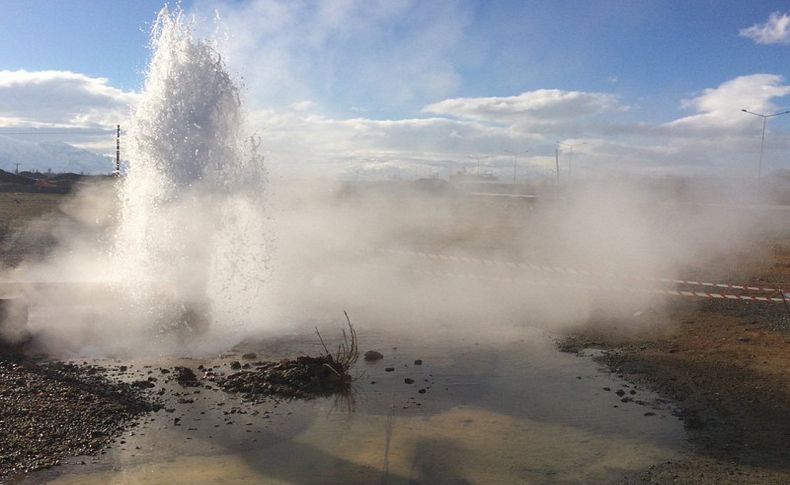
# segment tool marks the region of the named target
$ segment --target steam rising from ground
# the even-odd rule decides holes
[[[753,211],[704,204],[695,196],[683,203],[669,199],[665,191],[639,184],[613,181],[602,184],[580,184],[558,196],[551,189],[535,200],[470,194],[435,182],[352,184],[334,186],[298,184],[279,190],[276,197],[278,245],[275,270],[268,289],[270,314],[320,314],[346,308],[367,324],[441,338],[466,333],[476,338],[503,339],[526,327],[556,330],[604,318],[637,328],[642,323],[633,313],[649,310],[661,314],[666,302],[659,294],[615,291],[611,288],[651,288],[655,285],[635,282],[633,278],[711,277],[737,281],[741,274],[713,273],[707,264],[744,246],[758,226],[766,228],[775,222],[757,219]],[[564,274],[420,256],[374,249],[392,249],[511,262],[526,262],[550,267],[583,270],[595,276]]]
[[[181,353],[221,351],[249,336],[291,330],[315,319],[326,322],[349,310],[361,336],[374,329],[406,330],[430,337],[468,332],[503,339],[527,326],[549,329],[588,322],[592,317],[619,318],[647,308],[662,309],[663,301],[647,293],[637,295],[606,291],[612,279],[589,280],[604,291],[578,289],[578,279],[443,263],[370,249],[405,249],[578,268],[602,274],[670,277],[740,246],[758,221],[747,211],[729,211],[691,199],[688,205],[671,204],[674,195],[631,183],[611,182],[557,191],[545,186],[538,200],[471,195],[433,181],[421,183],[346,184],[323,181],[280,181],[269,188],[256,141],[244,134],[244,118],[238,90],[210,41],[196,40],[180,12],[161,12],[153,30],[151,60],[143,96],[132,121],[126,176],[118,183],[87,188],[63,206],[66,216],[51,229],[59,244],[48,259],[23,263],[7,277],[15,280],[95,283],[28,291],[32,298],[33,329],[46,347],[81,353]],[[527,285],[513,285],[500,277],[514,278]],[[485,280],[447,274],[489,277]]]

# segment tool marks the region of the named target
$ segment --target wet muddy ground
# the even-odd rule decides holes
[[[363,346],[383,353],[383,359],[373,362],[360,361],[355,370],[357,377],[351,393],[308,400],[274,397],[253,401],[223,391],[211,381],[201,377],[199,367],[214,369],[219,376],[238,372],[230,367],[246,353],[274,361],[300,349],[307,353],[316,351],[314,337],[308,334],[245,345],[220,358],[140,361],[119,363],[102,362],[116,378],[131,382],[154,377],[149,393],[162,399],[165,407],[115,438],[102,456],[73,458],[61,466],[25,477],[18,483],[178,483],[213,482],[234,483],[479,483],[572,482],[609,483],[623,475],[677,457],[684,447],[682,427],[670,403],[649,391],[603,371],[592,359],[556,352],[551,337],[525,328],[522,338],[507,346],[466,339],[437,348],[396,335],[369,334],[363,338]],[[183,386],[171,377],[174,364],[196,370],[199,386]]]

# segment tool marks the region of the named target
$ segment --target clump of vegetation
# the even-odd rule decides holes
[[[358,338],[355,330],[346,311],[344,311],[348,327],[348,334],[345,329],[342,332],[342,341],[339,345],[337,350],[334,354],[329,351],[318,329],[316,327],[316,334],[324,350],[324,354],[321,357],[327,361],[326,364],[339,378],[344,379],[351,380],[349,372],[351,368],[355,365],[359,357]]]
[[[348,314],[344,312],[349,330],[343,330],[341,342],[335,352],[331,353],[317,328],[316,333],[324,352],[318,356],[301,356],[294,359],[284,359],[278,362],[256,362],[254,370],[242,371],[217,379],[217,384],[227,392],[242,393],[246,398],[254,400],[271,395],[292,398],[311,398],[320,396],[343,395],[349,394],[353,378],[350,372],[359,357],[358,339],[356,331],[350,321]]]

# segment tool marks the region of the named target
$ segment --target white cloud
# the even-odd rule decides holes
[[[450,98],[423,106],[424,117],[370,119],[360,107],[355,117],[320,115],[324,107],[303,96],[276,108],[251,110],[249,120],[262,139],[265,153],[273,168],[336,175],[359,169],[384,176],[423,176],[437,171],[442,174],[476,165],[475,157],[485,157],[487,169],[508,177],[513,160],[503,150],[530,149],[529,155],[519,159],[524,173],[551,172],[555,139],[578,139],[588,143],[578,150],[580,175],[586,165],[599,171],[609,167],[657,171],[681,171],[725,161],[736,167],[738,158],[748,161],[753,154],[758,126],[755,117],[740,112],[741,107],[762,113],[777,110],[777,100],[790,95],[790,87],[780,75],[755,74],[734,78],[682,101],[681,105],[692,114],[660,124],[637,121],[638,112],[623,116],[628,108],[616,94],[552,89],[541,89],[503,97]],[[17,126],[80,129],[112,126],[127,115],[139,95],[112,87],[106,79],[65,71],[0,71],[0,127]],[[790,142],[782,123],[772,123],[766,146],[766,163],[777,167]],[[108,151],[112,136],[75,138],[86,148]]]
[[[2,70],[0,74],[0,126],[21,126],[71,128],[82,127],[109,127],[128,117],[131,105],[136,101],[138,95],[109,86],[107,78],[96,78],[69,71],[14,71]]]
[[[705,89],[699,96],[682,101],[682,107],[695,109],[698,113],[667,123],[665,127],[708,132],[714,131],[720,135],[737,133],[739,129],[747,128],[754,125],[754,118],[745,114],[740,110],[745,108],[758,113],[767,113],[778,109],[772,100],[790,95],[790,85],[786,84],[781,76],[772,74],[753,74],[737,77],[723,83],[717,87]]]
[[[311,101],[307,100],[302,100],[304,101],[299,101],[291,104],[290,108],[296,111],[309,111],[315,108],[315,103]]]
[[[758,125],[753,118],[739,111],[742,107],[770,111],[777,99],[790,94],[790,88],[779,75],[755,74],[732,79],[681,102],[694,114],[664,123],[650,123],[632,120],[640,113],[621,114],[627,109],[615,94],[568,91],[549,89],[532,91],[511,97],[454,98],[427,105],[423,110],[431,117],[382,120],[361,117],[342,119],[296,111],[269,110],[256,112],[252,118],[260,129],[271,163],[279,168],[326,173],[368,173],[383,176],[424,176],[430,173],[447,173],[476,165],[476,158],[485,158],[488,169],[505,177],[511,176],[512,157],[503,152],[507,149],[530,149],[529,157],[520,158],[520,173],[548,176],[552,173],[554,140],[585,141],[577,151],[578,173],[600,175],[609,170],[632,170],[648,173],[691,173],[714,166],[746,171],[754,154]],[[781,152],[790,142],[780,125],[775,125],[766,147],[766,160],[776,168],[782,163]]]
[[[765,23],[752,25],[751,27],[745,28],[739,31],[740,36],[749,38],[759,44],[790,44],[790,13],[785,13],[773,12]]]
[[[494,122],[508,122],[529,119],[545,122],[573,119],[626,109],[614,94],[592,92],[566,91],[555,89],[541,89],[522,93],[516,96],[498,97],[458,98],[444,100],[424,107],[423,112],[445,115],[465,119]]]
[[[430,161],[456,157],[465,157],[472,153],[485,152],[499,152],[526,137],[504,127],[490,126],[473,121],[461,121],[438,117],[389,120],[375,120],[364,118],[337,119],[293,111],[285,112],[266,110],[252,113],[250,117],[264,139],[264,146],[273,156],[273,161],[282,165],[291,165],[301,163],[324,163],[331,160],[340,163],[368,158],[385,159],[404,159]]]
[[[296,2],[288,0],[216,1],[203,0],[196,3],[193,10],[199,18],[210,18],[215,9],[222,20],[220,45],[231,68],[244,78],[245,89],[257,107],[282,108],[305,99],[311,99],[331,108],[346,110],[345,106],[359,105],[360,99],[379,107],[394,109],[408,103],[419,105],[430,99],[440,99],[453,94],[460,84],[460,76],[453,60],[454,49],[460,40],[468,18],[463,5],[451,0],[439,0],[428,2],[376,0],[348,0],[328,2]]]

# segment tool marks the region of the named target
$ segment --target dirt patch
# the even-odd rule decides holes
[[[586,347],[606,350],[597,359],[612,371],[637,384],[644,385],[676,403],[678,415],[683,419],[690,436],[690,452],[685,458],[662,464],[625,478],[624,483],[790,483],[790,343],[787,313],[782,304],[715,302],[682,302],[674,305],[667,311],[643,315],[631,322],[598,322],[572,333],[558,342],[559,349],[568,352],[578,352]],[[770,281],[775,281],[787,275],[775,273]]]
[[[347,374],[341,374],[334,369],[332,360],[326,356],[313,357],[307,356],[301,356],[293,360],[287,358],[279,362],[256,362],[253,370],[245,370],[225,376],[215,378],[215,382],[221,389],[231,393],[241,393],[246,399],[255,400],[260,400],[270,396],[307,399],[317,397],[349,392],[351,381]]]
[[[676,403],[678,415],[683,419],[690,436],[690,453],[685,458],[662,464],[628,477],[624,483],[790,483],[790,314],[782,304],[696,300],[675,303],[665,311],[648,311],[628,322],[613,322],[603,319],[573,332],[558,342],[559,349],[568,352],[577,352],[586,348],[605,349],[605,353],[597,358],[614,372],[638,384],[645,385]],[[760,246],[768,250],[745,251],[731,255],[712,267],[700,268],[698,273],[724,277],[734,272],[756,286],[782,288],[782,282],[790,282],[790,239],[768,241]]]

